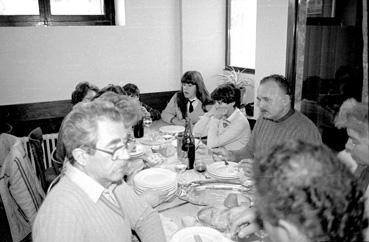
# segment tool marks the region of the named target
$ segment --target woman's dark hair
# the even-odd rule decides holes
[[[202,107],[204,111],[205,109],[204,103],[209,99],[209,94],[205,86],[201,73],[197,71],[188,71],[182,76],[181,80],[181,84],[186,83],[196,85],[196,96],[202,103]],[[181,91],[177,93],[177,104],[184,118],[187,116],[187,107],[186,105],[188,100],[184,97],[182,85],[181,87]]]
[[[140,92],[139,88],[134,84],[132,83],[128,83],[123,86],[123,90],[127,93],[126,94],[132,97],[140,97]]]
[[[120,95],[126,95],[126,93],[123,89],[123,88],[117,85],[109,84],[109,85],[103,88],[97,93],[93,99],[94,100],[98,98],[103,94],[108,91],[113,92]]]
[[[235,102],[234,107],[240,108],[240,97],[241,93],[240,89],[236,88],[237,87],[233,84],[231,83],[227,83],[219,86],[212,92],[211,96],[212,100],[217,101],[221,101],[228,104],[234,102]]]
[[[363,241],[363,230],[367,227],[368,223],[365,213],[365,199],[363,194],[357,186],[357,182],[354,176],[329,148],[323,145],[316,145],[301,141],[289,141],[276,146],[264,157],[256,159],[253,166],[256,190],[257,194],[255,204],[264,222],[267,222],[274,226],[278,226],[280,220],[285,220],[292,224],[311,241],[337,241],[344,242]]]
[[[99,92],[99,89],[95,86],[91,84],[88,82],[79,82],[72,93],[71,97],[71,101],[72,105],[74,105],[82,101],[89,91],[91,90],[97,93]]]

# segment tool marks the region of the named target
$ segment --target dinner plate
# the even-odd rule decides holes
[[[185,128],[182,126],[173,125],[169,125],[167,126],[163,126],[159,128],[160,131],[164,133],[172,134],[176,134],[179,133],[184,132]]]
[[[207,171],[209,174],[210,175],[220,179],[236,179],[240,177],[239,166],[238,168],[238,163],[232,162],[228,162],[228,165],[224,164],[226,163],[222,161],[218,162],[215,162],[209,165],[208,164]]]
[[[141,144],[137,144],[136,146],[136,150],[133,152],[129,152],[129,155],[132,157],[136,157],[141,155],[144,154],[145,150],[143,146]]]
[[[172,139],[167,140],[162,136],[158,134],[158,135],[153,136],[145,137],[138,139],[139,142],[144,145],[153,146],[159,146],[168,143],[172,142]]]
[[[193,227],[187,227],[180,230],[175,233],[171,239],[170,242],[196,242],[195,237],[195,235],[200,236],[202,242],[230,242],[230,240],[224,236],[223,235],[223,234],[215,229],[209,227],[201,226],[195,226]]]
[[[165,188],[169,187],[177,182],[176,173],[167,169],[159,168],[152,168],[144,170],[143,170],[136,174],[134,178],[134,182],[137,186],[141,187],[150,188]]]

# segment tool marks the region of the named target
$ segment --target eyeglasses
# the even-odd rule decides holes
[[[129,155],[127,151],[127,147],[126,145],[122,145],[120,146],[119,146],[112,151],[110,151],[103,149],[97,147],[93,148],[92,149],[111,155],[111,159],[114,161],[118,160],[119,159],[128,159],[129,157]]]

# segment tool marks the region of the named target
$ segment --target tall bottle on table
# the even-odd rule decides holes
[[[192,127],[190,118],[187,117],[186,120],[185,126],[185,130],[183,135],[182,144],[182,150],[186,152],[187,152],[188,163],[187,168],[188,169],[193,169],[194,165],[195,157],[195,148],[194,137],[192,133]]]

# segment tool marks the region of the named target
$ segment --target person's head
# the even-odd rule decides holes
[[[107,92],[111,92],[115,93],[119,95],[126,95],[126,93],[121,86],[110,84],[106,86],[99,91],[92,100],[94,100],[98,98],[102,95]]]
[[[123,89],[126,93],[126,95],[139,99],[140,95],[140,91],[138,87],[136,87],[138,86],[132,83],[128,83],[123,86]]]
[[[124,126],[122,116],[116,107],[110,102],[100,100],[96,100],[91,102],[83,102],[76,105],[63,121],[61,129],[63,142],[66,149],[66,154],[70,163],[84,172],[105,187],[113,183],[121,180],[127,170],[127,161],[129,157],[126,147],[127,139],[127,130]]]
[[[140,102],[135,98],[130,97],[130,96],[118,94],[111,91],[107,91],[95,100],[101,100],[108,101],[114,104],[118,109],[123,117],[125,128],[129,128],[136,124],[142,117],[142,108]]]
[[[349,138],[346,144],[346,150],[350,153],[354,160],[358,162],[359,164],[369,166],[369,134],[368,107],[368,103],[359,103],[354,99],[347,99],[341,106],[338,114],[335,119],[335,125],[339,128],[346,128]]]
[[[71,97],[71,101],[72,105],[74,105],[82,101],[90,101],[96,95],[99,90],[97,87],[87,82],[79,82],[72,93]]]
[[[257,194],[255,202],[257,211],[263,223],[264,228],[274,242],[279,241],[289,242],[296,241],[362,241],[362,232],[367,226],[367,221],[364,214],[364,195],[357,187],[355,178],[345,165],[337,159],[336,155],[323,145],[315,145],[300,141],[290,141],[276,146],[264,157],[256,160],[253,167]]]
[[[203,102],[209,98],[209,95],[204,83],[203,78],[200,72],[196,71],[188,71],[182,76],[181,81],[181,91],[186,99],[192,99],[196,97],[202,102]]]
[[[281,75],[274,74],[263,78],[260,82],[257,92],[257,104],[260,109],[260,112],[263,117],[274,120],[278,120],[284,116],[290,111],[291,107],[291,91],[290,86],[286,78]]]
[[[228,84],[223,84],[217,87],[211,94],[211,97],[213,101],[214,99],[216,109],[222,109],[227,110],[227,116],[231,115],[236,107],[239,108],[240,106],[240,90],[236,88],[233,84],[227,83]]]

